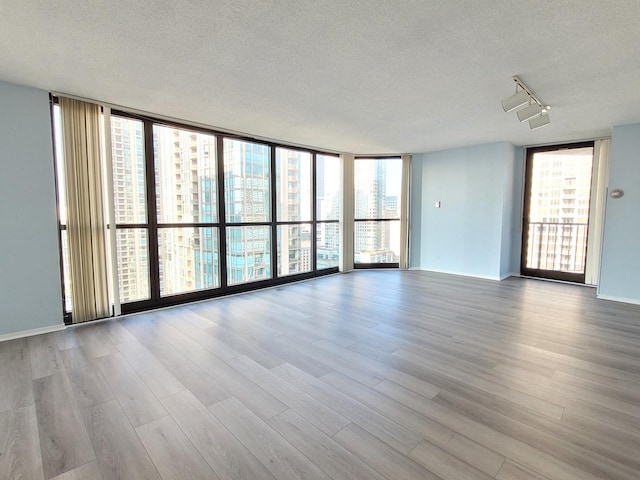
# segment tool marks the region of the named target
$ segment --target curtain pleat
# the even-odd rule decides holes
[[[71,283],[72,316],[73,324],[109,316],[105,223],[101,166],[100,117],[99,106],[81,101],[60,97],[63,136],[65,181],[67,206],[67,230]]]

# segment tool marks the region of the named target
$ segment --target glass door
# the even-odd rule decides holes
[[[577,144],[527,149],[521,273],[525,275],[581,283],[585,283],[585,272],[594,143],[587,142]]]

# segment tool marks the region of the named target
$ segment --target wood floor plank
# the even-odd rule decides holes
[[[117,350],[103,324],[99,324],[93,325],[89,323],[75,327],[75,334],[80,343],[87,347],[87,350],[95,357],[117,353]]]
[[[143,314],[126,317],[120,321],[121,325],[135,337],[137,341],[145,345],[152,344],[163,344],[167,343],[167,338],[154,328],[153,324],[155,317],[153,313],[143,313]]]
[[[515,460],[520,463],[551,478],[579,480],[589,479],[594,480],[599,477],[582,469],[535,448],[518,439],[511,437],[460,412],[455,409],[449,408],[424,397],[420,396],[409,390],[389,382],[384,385],[384,394],[445,425],[454,431],[475,441],[507,458]]]
[[[439,480],[438,476],[419,465],[408,457],[401,454],[383,442],[377,439],[356,425],[352,423],[332,437],[346,449],[386,477],[389,480]]]
[[[435,445],[423,440],[409,455],[415,462],[421,465],[431,472],[444,479],[469,480],[489,480],[494,477],[487,475]]]
[[[117,345],[121,343],[134,342],[138,341],[134,335],[125,328],[123,324],[126,320],[127,316],[122,318],[118,318],[104,323],[104,329],[114,345]]]
[[[74,328],[64,328],[66,329],[53,333],[59,350],[65,350],[71,348],[75,348],[80,347],[81,343],[77,336]]]
[[[34,393],[40,443],[43,464],[44,478],[48,479],[75,468],[95,459],[95,454],[91,445],[68,379],[63,373],[60,373],[34,380]]]
[[[103,374],[97,366],[93,356],[86,352],[87,347],[82,346],[61,350],[60,355],[80,409],[87,408],[116,398]]]
[[[206,350],[192,352],[189,356],[193,361],[217,381],[223,388],[242,402],[250,409],[262,419],[267,419],[287,409],[287,406],[233,368]]]
[[[191,479],[214,480],[219,478],[199,453],[172,418],[167,416],[138,427],[136,431],[142,442],[163,479]]]
[[[560,419],[565,407],[513,388],[507,388],[498,382],[484,375],[480,368],[473,371],[465,371],[448,364],[443,364],[432,359],[423,357],[406,350],[400,349],[392,354],[417,363],[422,363],[426,368],[435,370],[443,374],[448,375],[457,380],[473,386],[493,395],[498,396],[519,404],[525,407],[535,409],[546,415]]]
[[[117,345],[117,348],[123,356],[150,390],[159,398],[176,393],[185,389],[185,386],[143,345],[137,342],[128,342]]]
[[[322,381],[288,364],[284,364],[271,370],[285,380],[301,389],[361,427],[368,432],[397,450],[406,454],[412,450],[419,442],[421,438],[410,430],[390,420],[390,419]]]
[[[231,348],[248,357],[266,368],[270,368],[282,364],[283,360],[255,343],[250,341],[243,337],[241,333],[235,333],[221,326],[215,326],[204,330],[206,333],[230,346]]]
[[[237,357],[242,354],[227,344],[208,334],[202,329],[188,322],[185,322],[180,325],[181,332],[202,347],[220,359],[225,360]],[[189,356],[191,352],[182,352]]]
[[[331,438],[325,434],[291,410],[288,410],[268,420],[267,423],[320,468],[335,480],[385,480],[382,476]]]
[[[417,378],[423,379],[429,383],[437,386],[438,388],[457,393],[468,398],[472,398],[479,403],[491,404],[495,398],[493,394],[477,388],[434,370],[425,368],[424,363],[416,363],[388,353],[375,351],[366,346],[356,344],[350,347],[355,349],[362,354],[380,361]],[[386,382],[381,382],[380,385],[384,384]]]
[[[328,352],[341,358],[360,368],[370,369],[382,376],[387,380],[393,381],[410,389],[428,398],[432,398],[439,393],[440,389],[436,386],[428,383],[418,378],[414,377],[394,368],[366,357],[346,348],[331,343],[325,340],[313,343]]]
[[[27,341],[25,338],[3,342],[0,346],[0,412],[11,410],[34,404],[29,349]]]
[[[186,309],[169,309],[154,312],[154,319],[151,324],[157,333],[167,340],[167,342],[179,351],[185,353],[204,348],[200,344],[191,338],[182,331],[182,327],[184,323],[181,318],[176,316],[175,313],[184,311]]]
[[[224,425],[189,392],[185,391],[163,398],[162,402],[173,418],[206,461],[214,470],[221,480],[250,480],[254,479],[269,480],[276,480],[271,474]]]
[[[0,412],[0,479],[41,480],[44,478],[42,460],[40,449],[35,405],[18,408],[11,411]]]
[[[28,340],[32,377],[32,379],[40,378],[59,373],[63,370],[62,362],[59,356],[57,345],[54,334],[45,334],[29,337]]]
[[[95,358],[96,362],[107,380],[112,390],[133,426],[139,426],[162,417],[167,413],[157,399],[120,353]]]
[[[337,372],[332,372],[321,377],[322,380],[394,421],[424,438],[439,443],[445,443],[453,436],[454,432],[442,424],[435,421],[376,391],[356,382]]]
[[[236,399],[233,397],[208,407],[213,413],[270,471],[277,479],[313,479],[330,480],[329,476],[324,473],[314,464]]]
[[[384,380],[383,376],[379,374],[374,370],[364,365],[354,365],[351,360],[342,358],[338,355],[331,354],[319,347],[313,344],[306,344],[288,335],[284,335],[284,340],[290,343],[292,347],[303,352],[313,358],[335,371],[347,376],[358,382],[368,386],[373,386]]]
[[[520,440],[538,449],[563,460],[567,463],[583,468],[588,467],[588,471],[605,478],[612,479],[632,479],[636,477],[637,469],[640,465],[636,455],[631,466],[621,463],[618,458],[611,456],[606,457],[596,450],[565,441],[561,436],[554,436],[542,430],[528,425],[501,413],[473,403],[468,400],[443,392],[433,400],[448,407],[463,413],[468,417],[493,428],[512,438]],[[552,442],[553,447],[549,447]]]
[[[124,412],[117,400],[113,400],[82,411],[83,415],[91,441],[96,454],[99,467],[105,480],[160,480],[160,476]]]
[[[226,390],[212,377],[199,367],[183,354],[170,345],[150,345],[146,347],[177,379],[182,384],[204,405],[208,406],[230,397],[232,395]]]
[[[292,344],[280,335],[278,336],[270,335],[270,332],[264,332],[265,328],[261,328],[257,333],[254,329],[244,333],[244,335],[259,343],[262,348],[267,350],[278,357],[284,362],[288,363],[316,377],[330,372],[332,369],[316,359],[312,358],[300,350],[293,348]]]
[[[103,480],[102,474],[96,461],[93,461],[86,464],[64,473],[52,479],[53,480]]]
[[[476,442],[458,434],[454,434],[445,445],[439,445],[442,449],[465,462],[480,471],[492,477],[496,475],[504,463],[505,457],[487,448]]]
[[[290,408],[304,416],[307,420],[328,435],[333,435],[351,422],[335,411],[301,390],[282,379],[248,357],[242,356],[228,361],[229,364]]]
[[[535,473],[528,469],[509,460],[506,461],[498,473],[495,477],[498,480],[550,480],[549,478]]]

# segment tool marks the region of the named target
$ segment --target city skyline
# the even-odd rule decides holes
[[[224,162],[222,183],[218,177],[217,139],[214,135],[171,126],[151,123],[154,166],[153,183],[149,186],[146,161],[144,122],[134,118],[110,115],[110,145],[113,180],[114,220],[116,224],[116,259],[119,296],[121,304],[151,299],[151,244],[148,234],[157,231],[157,267],[160,296],[167,296],[221,287],[218,185],[222,184],[225,206],[226,284],[230,286],[313,271],[315,261],[317,270],[337,267],[339,258],[339,218],[341,195],[336,179],[339,175],[340,160],[336,156],[316,154],[319,172],[315,189],[321,194],[312,199],[312,157],[310,152],[282,147],[275,148],[275,173],[272,178],[270,148],[262,144],[227,138],[222,139]],[[63,165],[59,162],[57,167],[63,256],[65,303],[68,311],[72,310],[69,279],[66,233]],[[59,107],[54,112],[56,158],[63,159]],[[154,209],[154,230],[151,229],[150,209]],[[312,216],[312,205],[315,200],[317,224]],[[276,251],[272,252],[272,235],[276,235]],[[271,205],[272,189],[275,189],[275,204]],[[275,214],[276,228],[270,229]],[[312,259],[315,243],[316,259]]]
[[[342,162],[337,156],[320,154],[315,155],[315,187],[311,152],[279,146],[273,149],[264,144],[222,137],[223,168],[218,168],[219,139],[214,134],[144,121],[124,116],[110,115],[114,210],[116,229],[116,261],[120,302],[125,303],[151,299],[151,267],[155,265],[159,294],[163,297],[222,287],[220,241],[225,244],[226,285],[230,286],[338,267],[340,259],[342,193],[340,183]],[[355,263],[397,263],[399,258],[399,192],[401,188],[401,161],[395,159],[357,159],[355,165],[354,194],[354,216],[368,221],[357,221],[354,229]],[[221,238],[218,188],[223,188],[225,238]],[[145,150],[145,125],[152,127],[151,156]],[[65,290],[67,305],[71,305],[70,290],[65,269]],[[153,177],[148,176],[146,158],[153,158]],[[68,264],[64,230],[62,234],[64,264]],[[64,226],[64,195],[61,195],[61,221]],[[156,231],[155,245],[148,236]],[[315,201],[315,219],[312,206]]]

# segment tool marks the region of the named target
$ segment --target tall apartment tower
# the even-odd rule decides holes
[[[183,130],[164,127],[154,127],[154,146],[155,150],[158,218],[158,223],[199,223],[216,221],[216,164],[215,160],[216,140],[213,136]],[[212,227],[167,227],[158,229],[161,293],[165,295],[191,291],[219,286],[218,237],[217,233]]]
[[[270,227],[262,225],[248,226],[245,223],[269,222],[271,214],[269,210],[270,200],[270,169],[269,150],[267,146],[229,139],[224,139],[224,146],[225,198],[226,220],[231,223],[244,223],[244,226],[227,226],[227,276],[229,285],[271,278],[270,243]]]
[[[336,158],[327,159],[319,154],[316,158],[316,192],[317,218],[321,220],[340,220],[340,187],[335,185],[340,181],[335,177],[336,167],[340,164]],[[316,238],[317,269],[322,269],[335,267],[339,266],[339,253],[340,225],[336,223],[317,223]],[[325,180],[329,180],[329,185],[325,185]],[[332,165],[326,162],[337,162]]]
[[[311,159],[308,153],[287,149],[277,149],[276,160],[276,176],[278,197],[277,212],[277,221],[295,221],[310,220],[311,205],[308,201],[303,205],[302,199],[303,177],[302,161],[310,164]],[[287,275],[311,270],[311,232],[309,224],[279,225],[277,242],[278,248],[278,275]],[[309,176],[306,180],[310,181],[310,169],[308,167],[305,174]]]
[[[536,163],[531,183],[532,187],[530,206],[530,229],[528,257],[532,268],[536,268],[569,272],[584,272],[592,170],[591,156],[577,155],[573,159],[570,151],[562,151],[556,154],[550,153],[536,155],[535,159]]]
[[[355,187],[355,202],[356,208],[355,219],[372,218],[384,218],[389,216],[385,200],[386,190],[386,161],[372,161],[373,168],[364,168],[358,169]],[[388,248],[389,242],[389,227],[384,221],[382,225],[377,222],[355,222],[355,261],[363,263],[389,263],[398,261],[393,251]],[[368,162],[366,159],[361,162]]]
[[[114,189],[115,221],[119,224],[138,224],[146,222],[146,195],[143,126],[141,122],[124,118],[111,116],[112,154]],[[123,228],[117,230],[116,235],[120,297],[123,302],[150,298],[148,272],[149,258],[147,233],[145,229]]]

